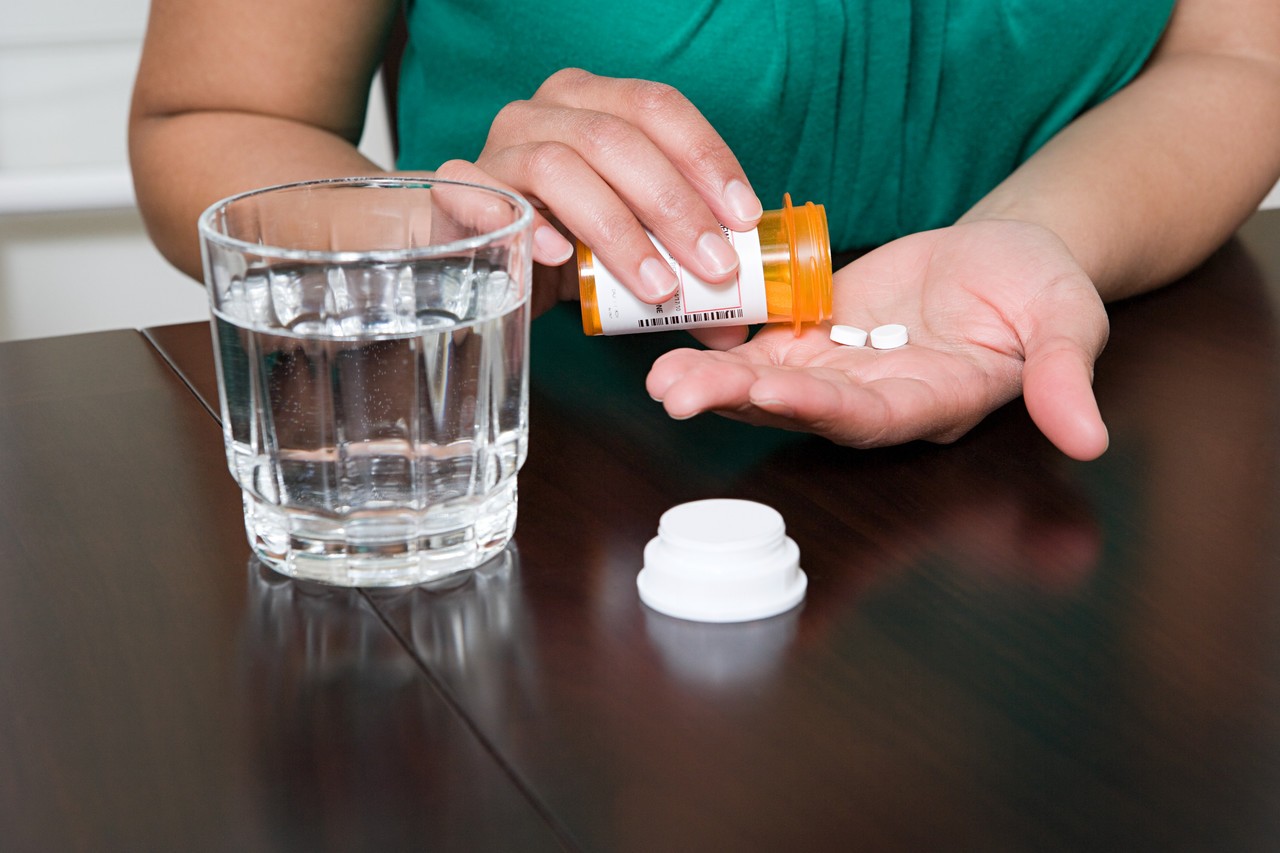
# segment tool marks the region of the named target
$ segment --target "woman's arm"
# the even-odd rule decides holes
[[[1131,84],[1066,128],[964,216],[962,220],[1011,219],[1040,224],[1060,236],[1106,300],[1121,298],[1167,282],[1190,270],[1223,242],[1254,209],[1280,175],[1280,4],[1272,0],[1179,0],[1165,35],[1150,62]]]
[[[878,323],[903,322],[911,328],[911,344],[889,352],[835,346],[818,327],[795,339],[786,329],[768,329],[726,354],[677,349],[658,360],[648,378],[648,390],[676,418],[712,411],[747,421],[819,433],[844,444],[867,448],[918,439],[953,441],[995,408],[1022,392],[1029,414],[1048,438],[1072,458],[1092,459],[1104,451],[1109,439],[1091,390],[1093,365],[1109,334],[1102,299],[1120,298],[1170,281],[1200,262],[1248,216],[1280,174],[1280,4],[1273,0],[1179,0],[1165,37],[1149,64],[1129,86],[1067,127],[950,228],[910,235],[873,251],[836,273],[834,321],[870,328]]]
[[[237,191],[294,180],[379,172],[356,150],[369,91],[396,7],[396,0],[357,3],[344,0],[274,0],[266,5],[248,0],[154,0],[130,121],[131,155],[139,203],[154,242],[174,264],[196,278],[201,274],[195,219],[208,204]],[[439,166],[439,175],[500,185],[521,192],[579,236],[642,298],[661,302],[677,284],[668,264],[644,233],[643,220],[687,266],[716,282],[733,276],[738,257],[723,239],[716,219],[738,229],[753,227],[761,208],[733,154],[692,104],[670,87],[638,80],[615,80],[570,69],[554,74],[528,100],[514,101],[496,116],[477,164],[454,159]],[[543,265],[563,265],[572,255],[572,245],[539,213],[535,223],[534,260]],[[572,268],[560,275],[542,269],[540,292],[549,299],[576,282]],[[730,346],[745,338],[745,329],[717,329],[706,334]]]
[[[395,10],[395,0],[352,3],[345,0],[275,0],[266,4],[250,0],[152,0],[149,23],[135,88],[129,126],[130,154],[139,206],[154,243],[171,262],[194,278],[202,275],[195,220],[207,205],[236,191],[294,180],[381,172],[357,151],[370,83],[377,68]]]

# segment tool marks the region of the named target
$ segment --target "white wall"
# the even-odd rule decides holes
[[[207,318],[204,288],[166,263],[149,243],[134,204],[127,160],[126,124],[129,99],[147,14],[147,0],[63,0],[57,3],[8,3],[0,27],[0,341],[115,328],[134,328]],[[391,163],[386,117],[380,92],[375,90],[363,149],[376,163]]]
[[[1263,202],[1261,206],[1264,209],[1280,208],[1280,184],[1276,185]]]

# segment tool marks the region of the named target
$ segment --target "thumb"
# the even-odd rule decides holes
[[[1108,323],[1105,310],[1093,287],[1088,286],[1092,304],[1083,304],[1079,298],[1038,300],[1031,318],[1033,331],[1026,341],[1023,374],[1023,400],[1033,421],[1049,440],[1069,457],[1084,461],[1095,459],[1107,449],[1109,437],[1092,390],[1093,366],[1108,337]]]

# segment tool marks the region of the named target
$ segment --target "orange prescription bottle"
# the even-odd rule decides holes
[[[738,277],[722,284],[707,283],[683,268],[656,238],[650,237],[669,262],[680,284],[673,297],[656,306],[640,301],[603,266],[595,262],[591,249],[578,242],[577,257],[583,328],[586,335],[606,335],[730,325],[790,322],[797,336],[805,322],[820,322],[830,316],[832,300],[832,266],[828,225],[824,207],[810,202],[795,208],[786,193],[781,210],[765,211],[756,229],[749,232],[724,231],[740,258]]]

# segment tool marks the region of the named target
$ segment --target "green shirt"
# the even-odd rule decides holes
[[[573,65],[606,76],[636,77],[670,83],[691,99],[732,148],[766,207],[779,207],[785,191],[797,201],[825,203],[836,250],[873,246],[905,233],[949,224],[1079,113],[1098,103],[1132,79],[1150,55],[1169,18],[1175,0],[1130,0],[1124,4],[1077,0],[657,0],[612,5],[595,0],[514,3],[498,0],[408,0],[409,39],[402,65],[399,114],[400,168],[430,170],[449,158],[476,159],[498,109],[512,100],[528,98],[551,72]]]

